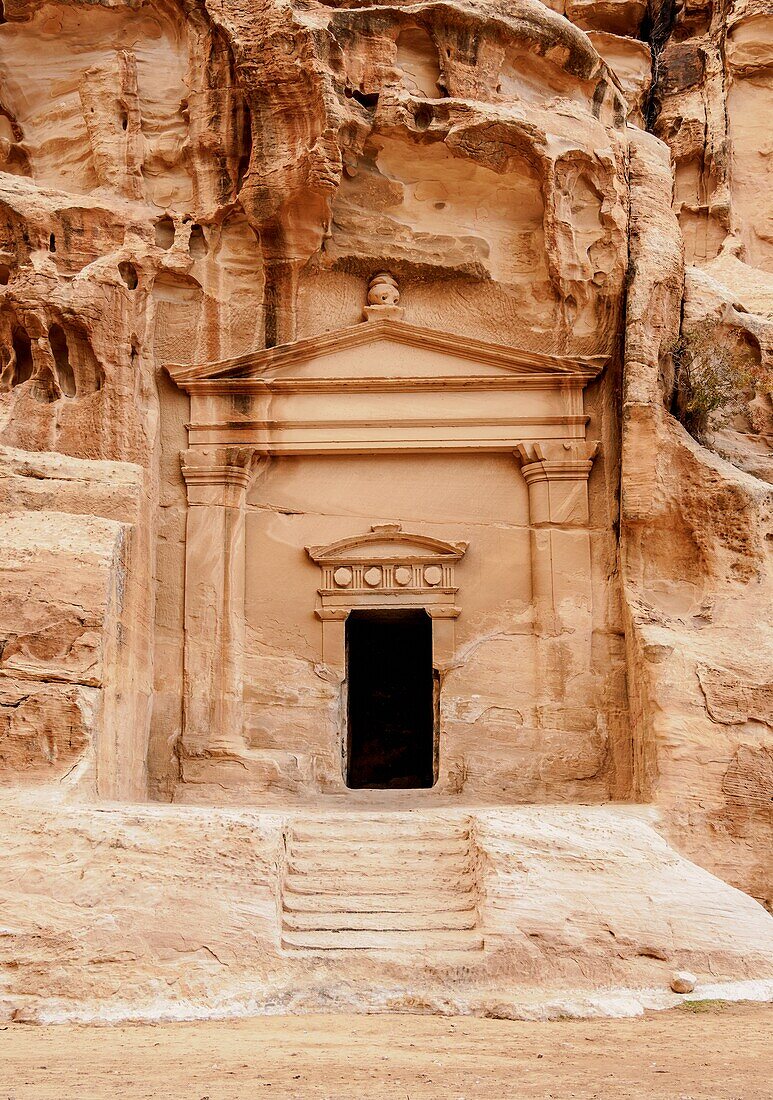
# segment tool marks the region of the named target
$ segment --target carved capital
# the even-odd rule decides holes
[[[245,493],[252,480],[257,464],[257,457],[253,448],[233,447],[208,450],[193,448],[183,452],[181,470],[188,490],[188,501],[190,505],[212,505],[230,507],[241,507],[244,502]]]
[[[542,441],[518,444],[514,453],[527,484],[537,481],[587,480],[599,445],[598,441]]]
[[[584,527],[588,522],[588,500],[587,481],[598,446],[598,442],[581,440],[563,441],[558,440],[519,444],[514,452],[529,490],[530,525],[534,528],[552,525]]]
[[[315,612],[317,618],[323,621],[344,621],[348,618],[351,608],[326,607],[318,607]]]
[[[449,619],[453,620],[458,618],[461,614],[461,608],[453,605],[434,605],[424,608],[431,619]]]

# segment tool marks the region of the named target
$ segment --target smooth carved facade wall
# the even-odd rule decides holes
[[[350,609],[424,607],[432,618],[433,660],[439,683],[438,782],[419,797],[431,800],[462,795],[516,801],[621,797],[626,770],[627,738],[605,711],[608,647],[597,643],[609,630],[604,603],[594,609],[595,534],[589,520],[588,482],[598,443],[588,435],[582,392],[604,363],[556,358],[414,328],[386,306],[367,309],[369,322],[223,363],[169,369],[177,385],[190,395],[190,418],[182,468],[187,490],[182,731],[177,799],[211,801],[302,800],[324,794],[355,801],[373,796],[345,786],[346,702],[345,622]]]

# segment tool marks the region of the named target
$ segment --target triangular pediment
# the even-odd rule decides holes
[[[379,382],[429,381],[433,379],[500,378],[545,379],[586,381],[598,375],[604,364],[603,357],[590,357],[583,360],[553,356],[427,329],[393,320],[378,320],[357,325],[224,361],[194,366],[168,366],[169,372],[178,385],[185,389],[226,385],[229,389],[287,383],[303,385],[372,381]]]

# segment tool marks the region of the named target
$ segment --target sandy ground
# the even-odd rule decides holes
[[[0,1030],[0,1100],[137,1100],[157,1097],[166,1100],[251,1100],[258,1097],[340,1100],[436,1100],[504,1100],[508,1098],[645,1098],[659,1100],[769,1100],[773,1094],[773,1007],[756,1005],[689,1006],[632,1020],[563,1021],[544,1023],[399,1015],[383,1016],[267,1017],[237,1021],[103,1027],[10,1025]]]

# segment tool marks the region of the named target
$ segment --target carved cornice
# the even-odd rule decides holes
[[[528,389],[540,390],[571,385],[580,386],[595,378],[595,373],[578,371],[561,374],[549,372],[513,373],[509,376],[480,375],[419,377],[351,376],[316,378],[268,378],[175,380],[180,388],[191,395],[289,395],[300,394],[434,392],[489,390],[511,391]]]
[[[194,424],[188,424],[188,429],[200,433],[226,430],[230,433],[244,432],[244,434],[282,429],[286,431],[309,430],[317,429],[328,430],[390,426],[394,424],[394,417],[381,419],[375,414],[366,418],[320,418],[304,420],[277,419],[273,420],[261,420],[253,419],[218,421],[198,421]],[[583,415],[495,417],[478,416],[474,418],[446,417],[442,423],[448,428],[466,428],[472,423],[481,427],[496,427],[511,428],[515,423],[522,426],[548,428],[563,427],[582,432],[590,419],[588,415]],[[437,417],[411,417],[407,422],[414,428],[429,428],[437,426]]]

